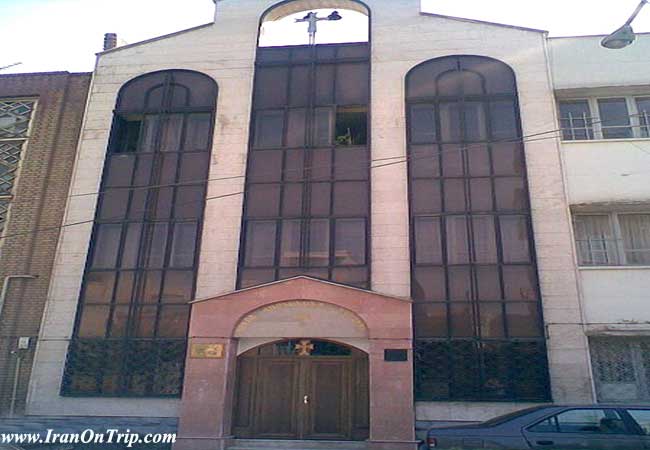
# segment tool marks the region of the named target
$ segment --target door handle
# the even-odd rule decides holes
[[[537,444],[541,446],[549,446],[554,445],[554,441],[543,440],[541,441],[536,441],[536,445]]]
[[[309,401],[310,399],[308,395],[304,395],[303,399],[303,403],[305,404],[309,404]]]

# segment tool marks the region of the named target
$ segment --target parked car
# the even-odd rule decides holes
[[[552,450],[635,450],[650,449],[650,406],[607,405],[579,406],[562,406],[553,405],[534,407],[492,419],[481,424],[435,428],[428,430],[425,448],[432,450],[474,450],[478,449],[521,450],[539,449]]]

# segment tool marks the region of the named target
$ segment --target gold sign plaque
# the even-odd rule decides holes
[[[190,358],[197,359],[220,359],[224,358],[224,344],[192,344],[190,351]]]

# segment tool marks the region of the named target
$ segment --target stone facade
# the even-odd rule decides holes
[[[100,53],[91,93],[70,193],[96,192],[99,188],[117,94],[122,85],[135,77],[155,70],[186,69],[202,72],[216,80],[219,89],[210,178],[242,177],[210,183],[208,197],[212,197],[242,192],[246,166],[254,66],[259,20],[277,0],[230,0],[218,2],[215,23],[145,42]],[[372,85],[372,159],[406,157],[405,77],[409,70],[425,60],[451,55],[481,55],[501,60],[513,69],[517,77],[524,136],[556,129],[558,124],[545,32],[421,13],[419,0],[366,0],[371,13]],[[570,217],[558,139],[534,140],[525,144],[543,305],[547,331],[553,401],[559,402],[586,403],[593,401],[587,344],[583,329]],[[180,401],[176,399],[63,398],[58,393],[69,340],[71,336],[91,231],[91,223],[63,229],[32,377],[27,413],[32,415],[107,416],[141,416],[178,417]],[[372,290],[380,295],[410,297],[410,261],[406,164],[397,164],[372,171]],[[212,298],[235,290],[243,196],[235,195],[207,203],[200,262],[197,298]],[[479,420],[526,406],[522,404],[420,403],[416,404],[418,421]],[[65,222],[76,222],[94,219],[96,196],[74,197],[66,208]],[[346,1],[303,1],[305,8],[341,7]]]
[[[22,99],[36,101],[27,142],[22,151],[19,173],[14,189],[9,218],[0,243],[0,284],[10,276],[33,275],[36,279],[11,279],[0,321],[0,416],[8,415],[14,386],[18,386],[15,400],[15,414],[23,414],[34,354],[39,337],[39,332],[59,239],[59,230],[67,203],[67,197],[91,75],[60,72],[0,76],[0,100]],[[19,337],[28,337],[31,341],[28,349],[20,350],[16,355]],[[17,380],[15,376],[18,357],[22,359]]]

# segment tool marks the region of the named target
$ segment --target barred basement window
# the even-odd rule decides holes
[[[599,402],[627,402],[631,403],[650,402],[650,338],[590,337],[591,357]]]
[[[22,155],[26,145],[29,134],[30,123],[35,107],[35,100],[23,100],[1,99],[0,104],[0,236],[4,232],[11,202],[12,201]]]
[[[514,73],[510,68],[499,61],[477,56],[452,56],[425,62],[411,71],[407,78],[407,94],[412,265],[412,294],[414,305],[416,396],[418,400],[543,401],[549,399],[548,374],[526,173]]]
[[[64,395],[105,396],[180,396],[189,313],[188,301],[193,299],[197,273],[198,253],[205,202],[217,90],[216,83],[203,74],[181,70],[172,70],[145,75],[128,82],[120,92],[105,165],[100,197],[82,289],[74,336],[69,348],[62,389]]]

